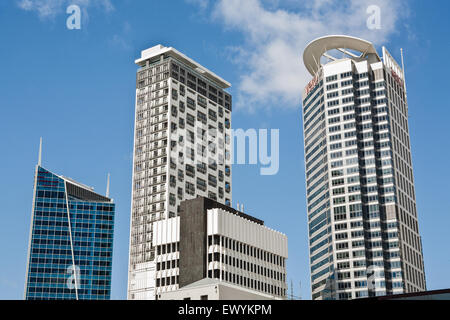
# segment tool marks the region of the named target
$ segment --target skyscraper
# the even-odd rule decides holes
[[[369,296],[415,292],[426,290],[421,240],[418,226],[408,124],[408,109],[404,73],[403,69],[383,46],[381,59],[371,42],[348,36],[329,36],[313,40],[306,48],[303,55],[304,64],[313,77],[303,91],[303,117],[308,220],[312,299],[349,299]]]
[[[33,203],[28,254],[28,259],[25,286],[25,300],[57,300],[61,299],[84,300],[99,300],[110,299],[115,205],[112,200],[107,197],[95,193],[93,189],[67,178],[53,173],[43,168],[40,162],[36,167]]]
[[[207,197],[227,205],[231,204],[230,130],[232,105],[231,96],[225,91],[230,84],[199,64],[173,48],[158,45],[149,49],[142,51],[141,58],[135,61],[139,68],[137,72],[136,104],[132,193],[128,289],[128,299],[155,299],[156,270],[155,255],[155,248],[152,242],[153,234],[152,223],[156,221],[176,217],[178,213],[180,201],[193,198],[198,195]]]

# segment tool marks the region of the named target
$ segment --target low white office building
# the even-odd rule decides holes
[[[190,290],[189,296],[196,299],[208,294],[209,299],[222,299],[238,289],[242,289],[235,299],[239,297],[246,299],[278,299],[286,297],[286,260],[288,256],[287,241],[286,235],[264,226],[264,222],[234,209],[204,197],[198,198],[181,202],[180,216],[155,222],[153,224],[154,235],[153,242],[156,248],[156,273],[155,286],[158,299],[184,299],[186,290]],[[213,296],[211,292],[217,284],[218,292]],[[205,277],[215,281],[208,283],[202,282]],[[200,288],[205,288],[202,295]],[[172,294],[167,293],[177,291]]]
[[[274,296],[260,292],[259,292],[216,279],[205,278],[174,291],[169,291],[159,294],[158,300],[273,300]],[[282,299],[280,298],[274,298],[277,299]]]

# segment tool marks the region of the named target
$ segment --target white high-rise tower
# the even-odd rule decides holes
[[[198,196],[208,197],[222,204],[231,205],[231,153],[230,132],[232,103],[231,95],[223,90],[231,87],[229,83],[175,49],[159,45],[143,51],[136,63],[140,68],[137,72],[136,105],[130,237],[128,292],[128,299],[155,299],[155,248],[152,242],[153,235],[152,222],[178,216],[180,201]],[[171,283],[169,287],[177,289],[178,283]]]
[[[313,77],[303,92],[303,116],[306,178],[312,299],[349,299],[369,296],[426,291],[421,239],[418,226],[408,124],[408,109],[403,68],[396,62],[383,46],[382,60],[370,42],[349,36],[327,36],[313,41],[305,49],[303,59],[306,67]]]

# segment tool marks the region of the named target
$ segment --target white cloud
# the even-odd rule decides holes
[[[211,16],[215,22],[223,24],[226,30],[238,31],[244,36],[244,42],[228,49],[232,61],[240,66],[240,80],[236,102],[236,107],[254,111],[259,108],[299,108],[302,89],[310,78],[302,63],[302,53],[307,44],[315,38],[331,34],[345,34],[359,37],[372,41],[376,44],[383,44],[394,33],[399,22],[405,15],[405,0],[313,0],[306,3],[292,0],[219,0],[213,5]],[[366,23],[369,16],[366,12],[369,5],[378,5],[381,10],[381,30],[369,30]]]
[[[111,2],[111,0],[17,0],[16,2],[19,8],[28,11],[36,12],[42,20],[43,19],[52,18],[61,13],[65,13],[67,7],[73,4],[77,5],[83,8],[84,12],[88,7],[95,6],[101,8],[106,11],[112,11],[114,7]]]
[[[113,35],[112,39],[109,40],[110,44],[114,46],[124,50],[127,51],[132,49],[132,44],[128,41],[130,32],[132,32],[132,27],[130,23],[126,21],[123,25],[121,33],[117,33]]]

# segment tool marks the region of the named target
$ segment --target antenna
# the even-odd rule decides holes
[[[301,281],[299,281],[299,300],[302,300],[301,289]]]
[[[293,289],[293,281],[291,278],[291,300],[294,300]]]
[[[401,53],[401,60],[402,66],[403,80],[405,96],[405,100],[407,100],[406,82],[405,75],[404,61],[403,52],[403,48],[400,49]]]
[[[404,73],[404,61],[403,52],[403,48],[400,49],[401,53],[401,57],[402,69],[403,75]]]
[[[42,158],[42,137],[40,137],[39,155],[38,158],[38,166],[41,166]]]
[[[239,212],[240,209],[240,205],[238,200],[237,202],[237,209]]]
[[[242,202],[241,206],[241,210],[239,211],[244,212],[244,205]]]
[[[106,197],[109,198],[110,181],[110,173],[108,173],[107,178],[107,182],[106,193]]]

